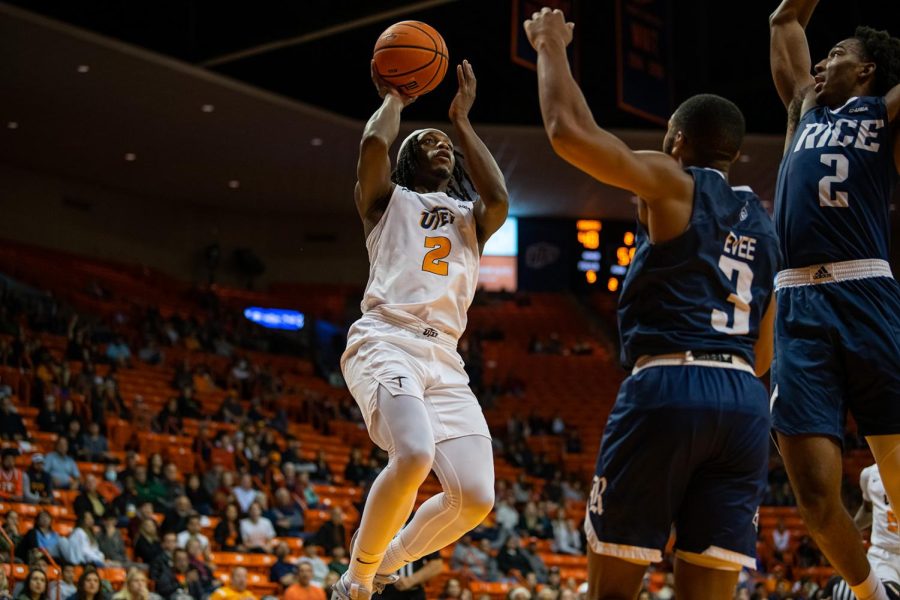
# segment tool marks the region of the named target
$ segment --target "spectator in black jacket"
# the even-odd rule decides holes
[[[498,553],[496,558],[498,570],[504,575],[515,577],[514,569],[523,577],[532,572],[532,568],[528,559],[521,550],[519,537],[511,536],[506,540],[505,546]]]
[[[331,512],[331,520],[324,522],[312,538],[311,543],[322,547],[325,554],[330,556],[335,547],[346,547],[346,530],[344,524],[344,517],[342,509],[338,507],[334,507]]]
[[[81,494],[77,497],[74,503],[74,509],[78,518],[86,512],[91,512],[98,523],[109,510],[104,499],[97,491],[98,481],[94,474],[89,473],[85,477],[85,479]]]

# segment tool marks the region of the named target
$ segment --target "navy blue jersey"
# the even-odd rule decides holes
[[[806,112],[801,118],[780,166],[776,190],[775,219],[786,268],[798,268],[820,263],[865,259],[889,259],[889,202],[898,177],[893,157],[891,133],[884,99],[880,97],[854,97],[836,111],[820,105]]]
[[[645,227],[638,222],[635,254],[621,292],[618,313],[623,363],[629,369],[640,356],[689,351],[727,352],[740,356],[752,364],[760,320],[766,309],[774,286],[774,276],[779,266],[779,253],[774,224],[756,196],[748,187],[731,188],[720,172],[711,169],[687,168],[695,183],[693,211],[688,229],[675,239],[659,244],[651,244]]]

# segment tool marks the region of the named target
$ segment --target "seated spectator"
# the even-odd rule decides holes
[[[791,535],[790,530],[786,529],[784,521],[782,518],[778,518],[775,529],[772,531],[773,545],[775,558],[779,560],[783,560],[783,555],[789,550],[791,542]]]
[[[2,463],[0,463],[0,499],[9,502],[23,502],[36,503],[39,499],[31,493],[31,488],[28,474],[14,465],[19,452],[14,448],[3,448],[2,453]]]
[[[318,507],[320,499],[310,482],[310,475],[307,473],[302,473],[298,475],[296,484],[294,488],[294,493],[298,494],[308,509],[314,509]]]
[[[456,543],[451,558],[451,569],[455,571],[461,571],[462,576],[472,577],[481,581],[488,581],[491,556],[478,547],[473,544],[471,536],[467,534]]]
[[[515,536],[509,536],[503,548],[498,552],[497,559],[497,567],[501,575],[514,578],[523,577],[532,571],[531,565],[526,556],[522,552],[519,538]]]
[[[102,526],[97,536],[97,543],[101,552],[105,556],[108,565],[113,566],[125,564],[128,560],[125,548],[124,540],[117,526],[117,515],[112,511],[108,511],[103,517],[102,522]]]
[[[27,473],[29,482],[31,496],[37,499],[38,503],[50,503],[53,498],[53,483],[52,479],[45,469],[45,458],[43,454],[36,453],[31,456],[31,465]]]
[[[565,514],[561,511],[558,519],[553,522],[554,551],[558,553],[580,556],[584,553],[584,549],[581,537],[581,532],[576,528],[572,519],[565,518]]]
[[[548,569],[546,565],[538,552],[536,538],[530,538],[527,545],[522,549],[522,553],[529,562],[532,571],[538,583],[547,583],[549,575]]]
[[[260,501],[261,492],[255,488],[251,475],[245,472],[240,479],[240,485],[231,490],[243,515],[248,513],[251,505],[255,502]]]
[[[278,536],[283,537],[299,537],[302,535],[304,523],[304,512],[302,507],[292,498],[290,493],[286,488],[282,487],[275,492],[275,500],[273,506],[268,512],[268,517],[274,525]]]
[[[77,516],[80,516],[89,511],[98,521],[109,510],[106,505],[106,500],[97,492],[98,484],[97,476],[89,472],[85,477],[84,485],[82,487],[82,493],[75,499],[74,508]]]
[[[94,531],[94,514],[87,510],[80,516],[75,527],[69,536],[65,545],[66,551],[61,553],[68,563],[76,565],[94,565],[100,567],[105,565],[105,558],[100,549]]]
[[[247,589],[247,570],[242,567],[237,567],[232,570],[228,584],[215,590],[210,596],[209,600],[258,600],[256,596]]]
[[[16,547],[16,554],[19,559],[27,563],[32,551],[36,548],[44,548],[49,554],[55,558],[60,556],[59,551],[59,544],[60,536],[52,529],[52,516],[45,510],[40,511],[32,528],[22,537],[21,544]]]
[[[324,581],[328,573],[328,566],[319,555],[319,547],[314,543],[310,543],[305,545],[303,549],[304,555],[298,560],[298,568],[305,564],[311,567],[312,571],[312,581],[315,585],[324,586]]]
[[[313,571],[312,566],[308,563],[300,563],[298,566],[298,572],[296,581],[285,590],[283,596],[284,600],[325,600],[326,598],[323,588],[313,582]]]
[[[152,365],[157,365],[161,364],[165,356],[164,352],[160,349],[159,345],[154,337],[150,336],[138,353],[138,358],[145,363]]]
[[[82,439],[83,440],[81,421],[74,419],[69,421],[66,426],[65,435],[69,443],[69,453],[74,457],[81,459],[83,455]]]
[[[336,506],[331,509],[331,519],[323,523],[313,537],[312,540],[315,544],[321,546],[324,552],[329,555],[335,547],[345,546],[346,542],[346,533],[343,510]]]
[[[127,572],[125,584],[120,591],[112,596],[112,600],[163,600],[160,595],[149,591],[148,584],[148,578],[144,571],[138,568],[132,568]]]
[[[22,536],[19,532],[19,514],[14,510],[10,508],[5,515],[2,529],[5,535],[0,535],[0,563],[5,561],[10,563],[14,562],[14,557],[10,556],[10,545],[7,536],[15,549],[21,544]]]
[[[318,450],[314,464],[316,468],[310,475],[310,480],[323,484],[331,484],[333,479],[331,471],[327,461],[327,457],[324,450]]]
[[[821,555],[808,535],[804,535],[801,539],[794,553],[797,567],[802,568],[818,567],[821,563]]]
[[[130,364],[131,354],[129,347],[122,336],[117,336],[113,341],[107,345],[106,352],[106,357],[111,364],[119,366],[126,366]]]
[[[276,535],[274,527],[269,519],[262,516],[262,509],[259,502],[253,502],[250,506],[248,512],[248,517],[240,521],[240,527],[241,537],[249,552],[266,553],[271,552],[272,542]]]
[[[343,546],[337,546],[332,551],[332,559],[327,565],[330,572],[333,572],[342,575],[349,569],[349,557],[347,556],[347,552]]]
[[[211,561],[211,554],[208,549],[204,550],[197,539],[188,539],[185,549],[189,560],[189,569],[196,572],[203,595],[207,595],[213,591],[219,584],[214,575],[214,566]]]
[[[528,502],[525,506],[519,520],[517,531],[522,536],[536,537],[542,539],[548,539],[552,537],[553,533],[551,523],[542,509],[536,502]]]
[[[178,403],[175,397],[169,399],[164,408],[158,413],[153,422],[153,430],[158,433],[162,434],[175,435],[180,434],[183,430],[183,422],[182,417],[178,409]]]
[[[243,408],[238,399],[233,392],[229,392],[224,398],[216,415],[214,420],[229,423],[239,423],[243,417]]]
[[[455,578],[449,578],[446,582],[439,598],[439,600],[461,600],[466,598],[465,593],[469,590],[464,590],[459,580]],[[467,597],[471,600],[471,592]]]
[[[351,451],[350,458],[345,468],[344,475],[344,480],[351,483],[356,486],[361,486],[365,480],[369,479],[370,472],[368,464],[364,461],[361,449],[355,446]]]
[[[58,580],[51,581],[48,587],[48,597],[54,600],[58,598],[66,599],[76,593],[77,589],[75,579],[75,567],[71,565],[64,565],[61,570],[61,578]]]
[[[164,470],[165,462],[162,456],[159,452],[157,452],[150,455],[147,466],[147,473],[148,479],[154,480],[160,482],[162,482],[164,478]]]
[[[4,395],[0,404],[0,439],[5,440],[16,440],[20,441],[29,439],[29,437],[23,420],[16,409],[10,396]]]
[[[155,561],[163,552],[162,546],[159,537],[156,522],[151,518],[143,520],[134,538],[134,554],[136,558],[149,565]]]
[[[40,431],[60,435],[65,434],[65,425],[58,407],[56,397],[49,393],[45,398],[44,403],[36,419],[35,423]]]
[[[64,437],[59,437],[55,444],[54,451],[48,454],[44,460],[44,468],[51,478],[54,489],[69,489],[77,486],[81,476],[80,472],[75,461],[69,454],[69,445],[68,440]]]
[[[179,571],[185,576],[189,562],[186,551],[177,547],[176,535],[172,533],[165,533],[162,538],[162,552],[150,565],[149,574],[151,579],[155,584],[155,589],[161,596],[168,598],[181,588],[181,582],[178,577]]]
[[[201,518],[199,514],[193,513],[188,517],[185,530],[181,531],[177,536],[177,542],[179,547],[186,548],[188,541],[194,539],[199,542],[204,553],[210,550],[209,540],[201,531]]]
[[[108,456],[109,448],[107,438],[100,432],[100,424],[96,422],[90,422],[88,425],[88,431],[83,436],[81,441],[82,455],[83,460],[90,462],[103,462]]]
[[[161,482],[164,490],[165,496],[162,502],[163,506],[168,507],[173,505],[176,498],[185,496],[185,488],[179,480],[179,474],[177,466],[174,463],[170,462],[163,467],[163,476]]]
[[[153,503],[148,501],[146,502],[142,502],[137,506],[137,510],[130,519],[127,526],[129,537],[133,540],[135,539],[139,529],[146,519],[153,520],[155,525],[157,523],[155,513]]]
[[[48,586],[48,580],[45,571],[38,568],[32,568],[23,583],[22,591],[16,598],[16,600],[48,600],[48,596],[47,592]]]
[[[76,592],[74,596],[70,596],[67,600],[104,600],[106,595],[102,588],[101,578],[95,569],[85,568],[78,580],[76,588]]]
[[[136,514],[140,501],[134,477],[129,475],[121,483],[123,491],[112,501],[112,512],[118,514],[123,525]]]
[[[245,551],[245,547],[242,541],[239,515],[239,511],[236,504],[228,504],[222,514],[221,518],[214,531],[214,536],[217,546],[220,551],[232,552]]]
[[[209,465],[212,458],[212,452],[214,445],[210,437],[206,423],[201,423],[198,433],[192,444],[192,449],[194,453],[205,465]]]
[[[287,560],[289,553],[289,549],[286,543],[280,541],[275,547],[276,562],[270,567],[269,580],[274,583],[277,583],[287,588],[296,581],[297,566]]]
[[[161,528],[162,533],[172,532],[176,534],[187,529],[188,520],[195,512],[187,496],[181,495],[176,498],[172,507],[166,513]]]

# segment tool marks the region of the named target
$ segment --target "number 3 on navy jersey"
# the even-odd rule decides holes
[[[729,316],[728,312],[713,309],[711,316],[711,325],[716,330],[729,335],[743,335],[749,333],[750,309],[750,304],[752,300],[752,288],[753,272],[748,264],[725,255],[721,255],[718,265],[730,281],[736,271],[737,273],[736,293],[731,293],[726,300],[734,305],[734,313],[732,325],[728,326]]]
[[[448,238],[441,236],[435,237],[426,237],[424,246],[432,249],[426,253],[422,263],[422,271],[424,271],[444,276],[448,276],[448,263],[442,259],[446,258],[449,254],[451,250],[451,242]]]
[[[823,177],[819,182],[819,201],[821,207],[834,207],[845,208],[849,207],[847,191],[836,191],[832,194],[831,184],[845,181],[848,177],[849,163],[847,157],[841,154],[823,154],[820,158],[821,163],[826,165],[835,167],[835,174]]]

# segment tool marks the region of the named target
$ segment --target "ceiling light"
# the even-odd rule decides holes
[[[124,155],[124,159],[129,162],[131,162],[135,161],[137,157],[135,153],[133,153],[129,152]]]
[[[90,68],[89,65],[84,64],[77,66],[77,72],[80,73],[85,73],[89,72]]]
[[[211,104],[203,104],[201,107],[202,112],[206,113],[210,113],[214,111],[215,110],[215,106]]]
[[[10,121],[7,123],[7,127],[10,129],[17,129],[19,125],[18,122],[14,121]]]
[[[318,137],[315,137],[310,140],[311,145],[317,147],[322,146],[323,144],[323,139]]]
[[[741,154],[739,158],[739,162],[744,163],[750,162],[752,160],[751,159],[750,155],[745,154]]]
[[[240,181],[238,180],[229,180],[227,184],[229,188],[234,189],[238,189],[240,186]]]

